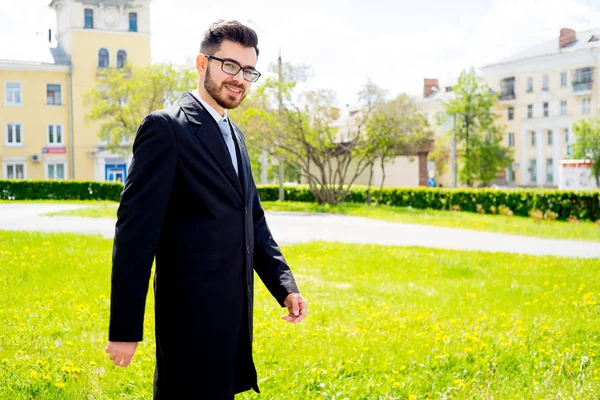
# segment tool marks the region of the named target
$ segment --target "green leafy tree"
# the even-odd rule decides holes
[[[456,97],[444,104],[445,112],[440,118],[439,124],[455,118],[458,165],[458,179],[469,187],[478,184],[485,184],[493,180],[512,160],[512,150],[502,144],[504,128],[497,125],[495,121],[497,117],[492,111],[498,95],[492,92],[483,78],[478,76],[472,70],[468,72],[462,71],[457,84],[453,89]]]
[[[385,163],[395,160],[396,156],[417,154],[418,149],[429,143],[433,139],[433,134],[429,129],[428,121],[419,113],[413,100],[407,94],[402,94],[392,100],[383,102],[377,105],[371,113],[366,123],[366,133],[369,145],[373,147],[372,152],[379,164],[382,172],[378,202],[380,202],[385,178]]]
[[[98,81],[98,85],[84,95],[84,102],[88,109],[85,121],[99,124],[98,136],[107,142],[106,149],[118,154],[128,155],[131,151],[131,143],[143,118],[148,114],[154,111],[176,103],[183,92],[194,88],[197,84],[197,73],[192,67],[180,67],[169,64],[156,64],[141,68],[106,69]]]
[[[592,172],[595,177],[597,185],[600,189],[600,118],[596,117],[590,117],[590,118],[579,121],[573,124],[573,132],[575,133],[576,139],[573,150],[573,157],[577,159],[585,159],[590,160],[594,163],[592,168]]]

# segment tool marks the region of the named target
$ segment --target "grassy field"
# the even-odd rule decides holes
[[[259,282],[257,286],[255,310],[255,356],[262,394],[243,393],[235,399],[487,399],[595,399],[600,391],[600,337],[598,260],[568,259],[411,248],[314,243],[283,248],[309,305],[309,317],[300,325],[287,324],[279,318],[284,314]],[[111,241],[92,236],[0,232],[0,399],[150,399],[154,361],[152,295],[149,299],[146,320],[146,339],[141,345],[131,368],[121,369],[113,366],[104,353],[108,319]]]
[[[464,212],[456,212],[382,206],[372,206],[361,204],[347,204],[335,206],[321,205],[314,203],[288,202],[263,202],[263,207],[268,210],[273,211],[322,212],[364,217],[396,222],[430,225],[456,228],[549,238],[595,241],[600,241],[600,225],[589,221],[581,221],[577,223],[572,223],[560,221],[537,221],[532,218],[496,215],[486,215]],[[48,215],[65,215],[103,218],[116,218],[116,203],[105,203],[96,206],[78,210],[56,213]]]

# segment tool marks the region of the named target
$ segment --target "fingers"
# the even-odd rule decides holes
[[[285,320],[292,323],[298,323],[302,321],[306,317],[307,313],[307,304],[304,298],[299,294],[295,294],[291,297],[292,305],[288,307],[289,315],[281,318]]]
[[[291,296],[292,305],[291,310],[290,309],[292,315],[297,316],[299,315],[299,304],[298,306],[299,300],[299,294],[295,293]]]
[[[126,367],[130,364],[135,351],[135,347],[137,346],[137,343],[125,344],[116,344],[112,342],[105,348],[105,352],[108,353],[110,359],[115,366]]]

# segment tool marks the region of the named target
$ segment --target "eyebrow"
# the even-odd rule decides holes
[[[221,58],[226,61],[230,61],[234,62],[240,66],[245,69],[251,69],[255,71],[256,71],[256,68],[253,66],[242,66],[237,60],[230,58]]]

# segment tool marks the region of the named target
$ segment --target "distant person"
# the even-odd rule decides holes
[[[154,283],[156,330],[156,366],[154,380],[154,399],[167,400],[200,399],[221,400],[234,398],[234,394],[253,389],[258,393],[257,376],[252,356],[254,269],[280,305],[289,311],[284,320],[294,323],[302,322],[307,312],[307,303],[300,294],[292,273],[268,227],[252,175],[243,132],[228,118],[227,110],[238,107],[260,74],[255,68],[258,56],[257,35],[253,30],[236,21],[217,21],[205,32],[196,61],[198,85],[194,91],[183,93],[177,105],[149,114],[140,124],[133,146],[133,157],[118,209],[113,251],[111,306],[109,340],[106,350],[115,365],[126,367],[131,361],[138,343],[142,340],[145,302],[153,260],[157,256]]]

